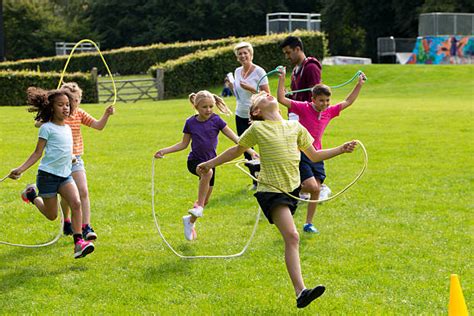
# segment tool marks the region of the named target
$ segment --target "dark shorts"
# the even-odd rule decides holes
[[[283,193],[269,192],[257,192],[254,194],[264,214],[268,220],[271,225],[273,222],[271,215],[272,210],[276,207],[280,205],[287,205],[289,208],[292,215],[294,215],[297,207],[298,201],[294,199]],[[297,188],[292,192],[289,193],[294,196],[298,196],[301,188]]]
[[[198,174],[196,173],[196,169],[199,164],[203,162],[204,161],[194,160],[188,160],[187,163],[187,165],[189,172],[199,177],[200,178]],[[210,181],[210,186],[212,187],[214,186],[215,176],[215,168],[213,168],[213,173],[212,177]]]
[[[301,182],[302,182],[311,177],[315,177],[315,178],[320,180],[321,183],[323,183],[326,177],[324,165],[324,161],[316,162],[316,163],[311,161],[304,153],[301,153],[301,160],[299,165],[300,177]]]
[[[38,172],[36,182],[37,187],[39,192],[38,195],[44,198],[51,198],[56,196],[60,187],[70,182],[74,181],[71,175],[67,177],[61,177],[38,169]]]

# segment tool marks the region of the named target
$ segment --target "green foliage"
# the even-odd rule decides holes
[[[392,65],[368,65],[361,68],[369,78],[356,102],[328,125],[323,141],[326,148],[353,138],[360,139],[369,151],[369,166],[364,176],[340,197],[318,206],[315,224],[321,232],[317,237],[302,233],[306,212],[305,204],[300,204],[294,217],[300,237],[300,252],[302,271],[306,286],[327,285],[327,293],[302,311],[296,309],[294,292],[284,264],[284,245],[277,228],[261,218],[253,243],[242,257],[230,260],[185,260],[175,257],[158,236],[151,213],[151,162],[154,151],[181,141],[184,122],[194,111],[187,99],[117,104],[115,113],[101,132],[83,126],[86,166],[92,210],[92,224],[98,235],[95,252],[86,258],[74,260],[72,238],[63,236],[55,245],[39,249],[25,249],[0,245],[0,314],[76,315],[80,313],[99,315],[403,315],[447,315],[449,296],[449,274],[459,274],[466,302],[472,313],[474,268],[472,197],[474,168],[473,149],[472,96],[474,66]],[[216,184],[204,217],[197,222],[198,239],[192,243],[184,240],[181,218],[196,200],[198,181],[185,167],[189,148],[156,161],[156,212],[163,233],[175,248],[188,255],[221,254],[240,251],[249,237],[258,206],[248,187],[251,181],[232,165],[216,167]],[[0,184],[0,241],[35,244],[51,240],[59,231],[59,221],[49,222],[30,204],[23,203],[18,195],[27,183],[34,183],[37,166],[33,166],[17,181],[8,179]],[[38,131],[33,125],[33,115],[23,107],[2,106],[0,110],[0,175],[4,176],[31,154],[37,141]],[[339,156],[326,162],[327,182],[335,194],[352,180],[363,165],[361,152],[357,149],[353,154]],[[332,85],[348,80],[360,66],[325,66],[323,81]],[[105,105],[86,105],[82,107],[97,119],[103,114]],[[332,102],[341,101],[353,87],[349,85],[333,91]],[[234,144],[221,134],[217,151],[221,153]],[[235,130],[234,117],[222,117]],[[235,98],[225,98],[231,109],[235,109]],[[276,76],[271,78],[271,86],[275,88]]]
[[[43,72],[41,73],[29,71],[0,71],[0,104],[19,105],[24,105],[26,102],[26,89],[31,86],[34,86],[49,90],[50,89],[56,89],[61,75],[57,73]],[[81,73],[67,73],[62,82],[68,82],[70,81],[77,82],[83,91],[83,103],[94,103],[98,102],[98,96],[95,82],[88,75]]]
[[[165,96],[166,98],[178,96],[207,87],[221,83],[226,73],[231,72],[239,65],[234,54],[232,46],[210,49],[187,55],[175,60],[170,60],[164,63],[158,64],[151,67],[149,71],[155,77],[157,69],[164,69],[164,78]],[[250,42],[254,48],[254,62],[268,71],[273,70],[276,66],[288,64],[281,51],[279,45],[284,38],[290,34],[282,33],[265,36],[260,36],[244,38],[240,38],[240,40]],[[314,56],[321,60],[324,57],[326,48],[326,41],[322,33],[308,31],[291,33],[301,37],[305,47],[305,51],[308,56]]]
[[[137,47],[128,47],[102,52],[103,55],[112,72],[116,74],[124,75],[146,73],[151,66],[158,62],[163,62],[170,59],[175,59],[187,54],[195,52],[196,50],[227,45],[238,40],[232,37],[230,38],[216,40],[192,41],[183,43],[165,44],[155,44],[147,46]],[[56,56],[52,57],[47,57],[0,63],[0,69],[21,70],[35,70],[38,66],[43,71],[52,71],[61,72],[68,57],[69,56]],[[107,74],[105,67],[98,53],[93,52],[91,53],[79,53],[74,55],[68,66],[68,71],[73,72],[88,72],[94,67],[98,68],[99,74]]]

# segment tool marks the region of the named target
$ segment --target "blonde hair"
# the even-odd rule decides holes
[[[219,110],[222,114],[228,115],[232,114],[231,110],[229,109],[223,99],[216,95],[206,90],[201,90],[200,92],[194,93],[189,94],[189,100],[194,107],[196,107],[204,100],[211,100],[214,105],[216,105]]]
[[[75,112],[82,100],[82,96],[83,92],[76,82],[68,82],[63,84],[60,89],[70,92],[71,95],[75,98],[74,102],[76,106],[75,107],[73,111],[71,108],[71,113],[70,115],[74,114]]]
[[[252,56],[254,55],[254,51],[252,45],[250,43],[246,42],[240,42],[235,46],[233,50],[234,50],[234,55],[238,57],[238,51],[243,48],[247,48]]]
[[[252,121],[261,120],[263,119],[261,117],[253,116],[252,113],[256,108],[260,102],[260,101],[262,98],[267,96],[267,92],[265,91],[260,91],[259,93],[255,94],[252,95],[251,100],[251,104],[249,108],[249,116]]]

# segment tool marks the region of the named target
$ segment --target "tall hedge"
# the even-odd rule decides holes
[[[149,71],[152,76],[156,76],[156,69],[164,69],[164,84],[165,98],[175,97],[200,90],[204,88],[222,83],[226,73],[232,72],[240,65],[237,61],[233,51],[233,44],[226,47],[220,47],[203,51],[199,51],[182,57],[152,66]],[[288,63],[283,54],[279,46],[282,40],[290,34],[283,33],[266,36],[261,36],[241,38],[239,40],[250,42],[254,49],[254,63],[264,68],[267,72],[274,69],[277,65],[287,65]],[[298,31],[291,34],[301,37],[306,55],[316,57],[321,60],[324,56],[326,52],[327,42],[323,34],[318,32]]]
[[[114,74],[124,75],[145,73],[152,65],[172,59],[175,59],[201,49],[213,48],[227,45],[236,41],[236,38],[231,37],[217,40],[194,41],[170,44],[156,44],[147,46],[135,47],[128,47],[102,52],[103,55],[109,67]],[[61,56],[47,57],[0,63],[0,70],[36,70],[58,72],[62,71],[68,56]],[[107,72],[99,55],[96,51],[89,53],[75,53],[68,66],[68,72],[88,72],[95,66],[98,70],[99,74],[106,74]]]
[[[49,90],[57,87],[60,77],[60,73],[42,73],[27,71],[0,71],[0,105],[26,105],[26,91],[28,87],[33,86]],[[66,82],[72,81],[77,82],[83,91],[83,103],[98,103],[98,95],[95,81],[93,81],[90,75],[82,73],[69,73],[64,77],[63,81]]]

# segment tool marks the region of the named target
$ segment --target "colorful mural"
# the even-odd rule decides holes
[[[474,63],[474,37],[470,36],[428,36],[426,37],[418,37],[413,51],[406,64],[470,64]]]

